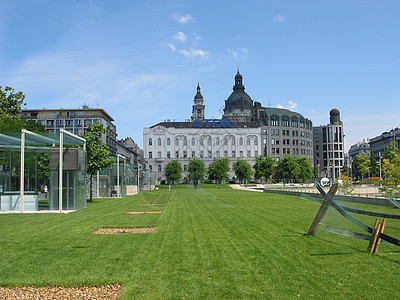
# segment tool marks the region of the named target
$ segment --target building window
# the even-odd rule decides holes
[[[170,151],[167,151],[167,158],[171,158]]]
[[[235,158],[236,156],[236,155],[235,151],[232,151],[232,157]]]
[[[226,151],[224,151],[224,157],[227,158],[228,156],[228,152]]]
[[[187,158],[187,152],[185,150],[183,153],[183,158]]]
[[[195,138],[192,138],[191,141],[191,145],[194,146],[195,146]]]
[[[220,140],[218,136],[216,139],[216,146],[220,146]]]
[[[250,140],[251,139],[247,138],[247,145],[250,145]]]
[[[228,145],[228,139],[226,138],[224,138],[224,145]]]
[[[247,152],[247,157],[251,157],[251,151],[249,149]]]
[[[175,141],[175,145],[178,146],[179,144],[179,140],[176,136]]]
[[[204,154],[204,152],[202,151],[200,151],[200,158],[203,158]]]
[[[149,158],[152,158],[152,152],[149,152]]]
[[[151,147],[152,143],[152,138],[149,138],[148,141],[148,143]]]
[[[158,138],[158,146],[161,146],[161,138]]]
[[[179,158],[179,151],[176,151],[175,153],[175,157],[178,158]]]
[[[243,138],[240,138],[239,141],[239,145],[242,146],[243,144]]]
[[[152,165],[149,165],[149,168],[151,172],[152,170]]]
[[[254,145],[258,145],[258,139],[256,136],[254,140]]]
[[[233,136],[232,141],[232,146],[235,146],[235,138]]]
[[[216,157],[219,158],[220,158],[220,151],[216,151]]]
[[[167,144],[169,147],[170,143],[170,138],[167,138]]]
[[[158,151],[158,158],[161,158],[161,151]]]
[[[211,146],[212,144],[212,139],[210,138],[208,138],[208,145]]]
[[[208,157],[211,158],[212,158],[212,151],[208,151]]]
[[[73,127],[73,120],[65,120],[65,127]]]
[[[56,127],[63,127],[63,120],[56,120]]]
[[[240,151],[239,155],[241,159],[242,158],[245,157],[243,155],[243,151]]]
[[[256,149],[255,153],[255,157],[258,157],[258,151]]]
[[[192,158],[195,158],[195,151],[192,151]]]
[[[82,120],[80,119],[76,119],[75,122],[75,127],[82,127]]]
[[[188,145],[187,144],[187,137],[184,137],[183,142],[184,146]]]
[[[182,166],[184,167],[183,170],[185,172],[187,172],[187,165]]]
[[[84,126],[87,127],[91,126],[92,124],[92,120],[84,120]]]
[[[204,144],[202,137],[200,140],[200,145],[203,146]]]
[[[158,165],[158,172],[162,172],[162,168],[161,165]]]

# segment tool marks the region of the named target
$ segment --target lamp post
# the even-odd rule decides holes
[[[142,168],[142,165],[140,164],[138,164],[137,179],[137,193],[139,193],[140,179],[139,174],[139,170],[141,166]]]
[[[379,164],[380,178],[380,187],[382,187],[382,175],[381,160],[381,153],[380,151],[378,152],[379,156]]]

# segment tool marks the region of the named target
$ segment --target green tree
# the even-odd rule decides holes
[[[192,159],[189,163],[188,168],[189,176],[188,174],[189,179],[194,180],[195,178],[198,180],[202,180],[204,177],[206,173],[206,169],[205,165],[203,161],[199,159]]]
[[[245,183],[250,179],[253,174],[252,170],[251,172],[251,167],[249,163],[247,161],[243,160],[238,160],[233,164],[233,168],[236,176],[241,182]]]
[[[2,114],[13,117],[18,117],[18,115],[21,111],[21,107],[22,105],[26,105],[24,102],[25,96],[21,91],[16,93],[14,89],[10,87],[6,86],[3,91],[3,89],[1,85],[0,88],[0,114]]]
[[[335,181],[339,183],[339,191],[343,192],[344,194],[349,195],[354,191],[354,188],[352,184],[352,178],[348,176],[344,170],[343,170],[339,173],[339,177],[335,179],[337,180]]]
[[[107,145],[102,141],[101,137],[106,131],[101,123],[97,122],[90,126],[87,132],[83,136],[86,140],[87,164],[87,172],[90,178],[90,202],[92,202],[92,180],[93,176],[99,171],[103,170],[107,168],[114,162],[114,158],[110,156],[110,152]]]
[[[172,182],[173,185],[175,181],[181,179],[182,175],[181,176],[182,171],[182,167],[180,163],[176,160],[170,162],[165,166],[164,171],[164,175],[167,177],[168,181]]]
[[[300,170],[299,178],[301,178],[304,183],[307,179],[313,178],[314,173],[311,165],[308,158],[306,157],[299,157],[295,159],[297,160],[296,161],[299,166]]]
[[[301,171],[300,167],[295,158],[289,155],[288,155],[281,159],[279,160],[277,164],[276,171],[276,176],[280,179],[287,182],[291,182],[291,180],[296,179],[300,177]]]
[[[392,141],[386,149],[384,153],[384,159],[389,159],[387,160],[392,161],[395,157],[396,154],[399,154],[399,150],[396,146],[396,143]]]
[[[275,162],[273,158],[268,156],[265,156],[261,155],[256,158],[253,167],[255,171],[253,176],[257,179],[264,178],[266,182],[274,172],[274,168]]]
[[[393,145],[389,146],[386,152],[386,157],[388,158],[383,159],[382,169],[384,176],[382,183],[384,187],[380,189],[386,194],[395,197],[400,197],[400,186],[399,188],[400,180],[400,154],[398,149]]]
[[[27,104],[24,101],[25,97],[22,92],[15,93],[14,89],[6,86],[4,89],[0,86],[0,133],[5,134],[20,134],[22,129],[26,129],[38,133],[46,131],[44,125],[32,120],[27,121],[20,118],[19,114],[21,111],[21,106]]]
[[[370,169],[369,170],[370,161],[367,154],[363,152],[354,157],[352,164],[353,171],[353,175],[355,176],[359,179],[364,180],[365,175],[367,175]]]
[[[380,172],[379,165],[378,157],[377,157],[372,153],[370,153],[370,166],[371,176],[374,177],[378,177],[380,176]]]
[[[219,183],[221,183],[223,179],[224,180],[228,180],[229,178],[228,172],[229,170],[229,159],[227,158],[222,158],[216,160],[210,164],[207,171],[209,181],[210,180],[215,180]]]

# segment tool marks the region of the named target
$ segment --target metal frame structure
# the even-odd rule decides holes
[[[20,170],[20,212],[23,213],[24,211],[24,188],[25,176],[24,172],[25,166],[24,161],[25,157],[26,139],[27,135],[34,137],[39,141],[46,145],[51,145],[55,146],[56,140],[50,137],[41,135],[24,129],[22,129],[21,132],[20,149],[21,153]],[[86,140],[83,138],[69,132],[63,129],[60,129],[59,144],[59,195],[58,193],[59,201],[59,212],[62,213],[62,198],[63,176],[63,153],[64,139],[64,135],[70,136],[73,140],[77,140],[83,144],[83,150],[86,151]]]

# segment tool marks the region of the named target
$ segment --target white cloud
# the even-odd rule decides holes
[[[277,23],[281,23],[286,21],[286,20],[285,16],[279,14],[275,16],[274,16],[272,20],[273,22]]]
[[[298,104],[290,100],[289,103],[289,105],[288,106],[284,106],[279,104],[278,103],[277,108],[289,109],[293,110],[297,108],[298,106]]]
[[[196,40],[201,40],[201,37],[194,32],[193,35],[194,36]]]
[[[173,38],[177,40],[179,40],[183,42],[185,42],[187,38],[187,37],[183,32],[179,31]]]
[[[209,52],[203,50],[197,49],[192,49],[188,50],[180,50],[179,52],[185,56],[188,57],[194,57],[199,56],[203,58],[208,58]]]
[[[170,48],[174,51],[176,50],[176,47],[173,45],[175,44],[169,43],[168,46]]]
[[[181,24],[185,24],[191,21],[194,21],[194,17],[192,15],[188,14],[184,15],[174,15],[174,19],[179,23]]]

